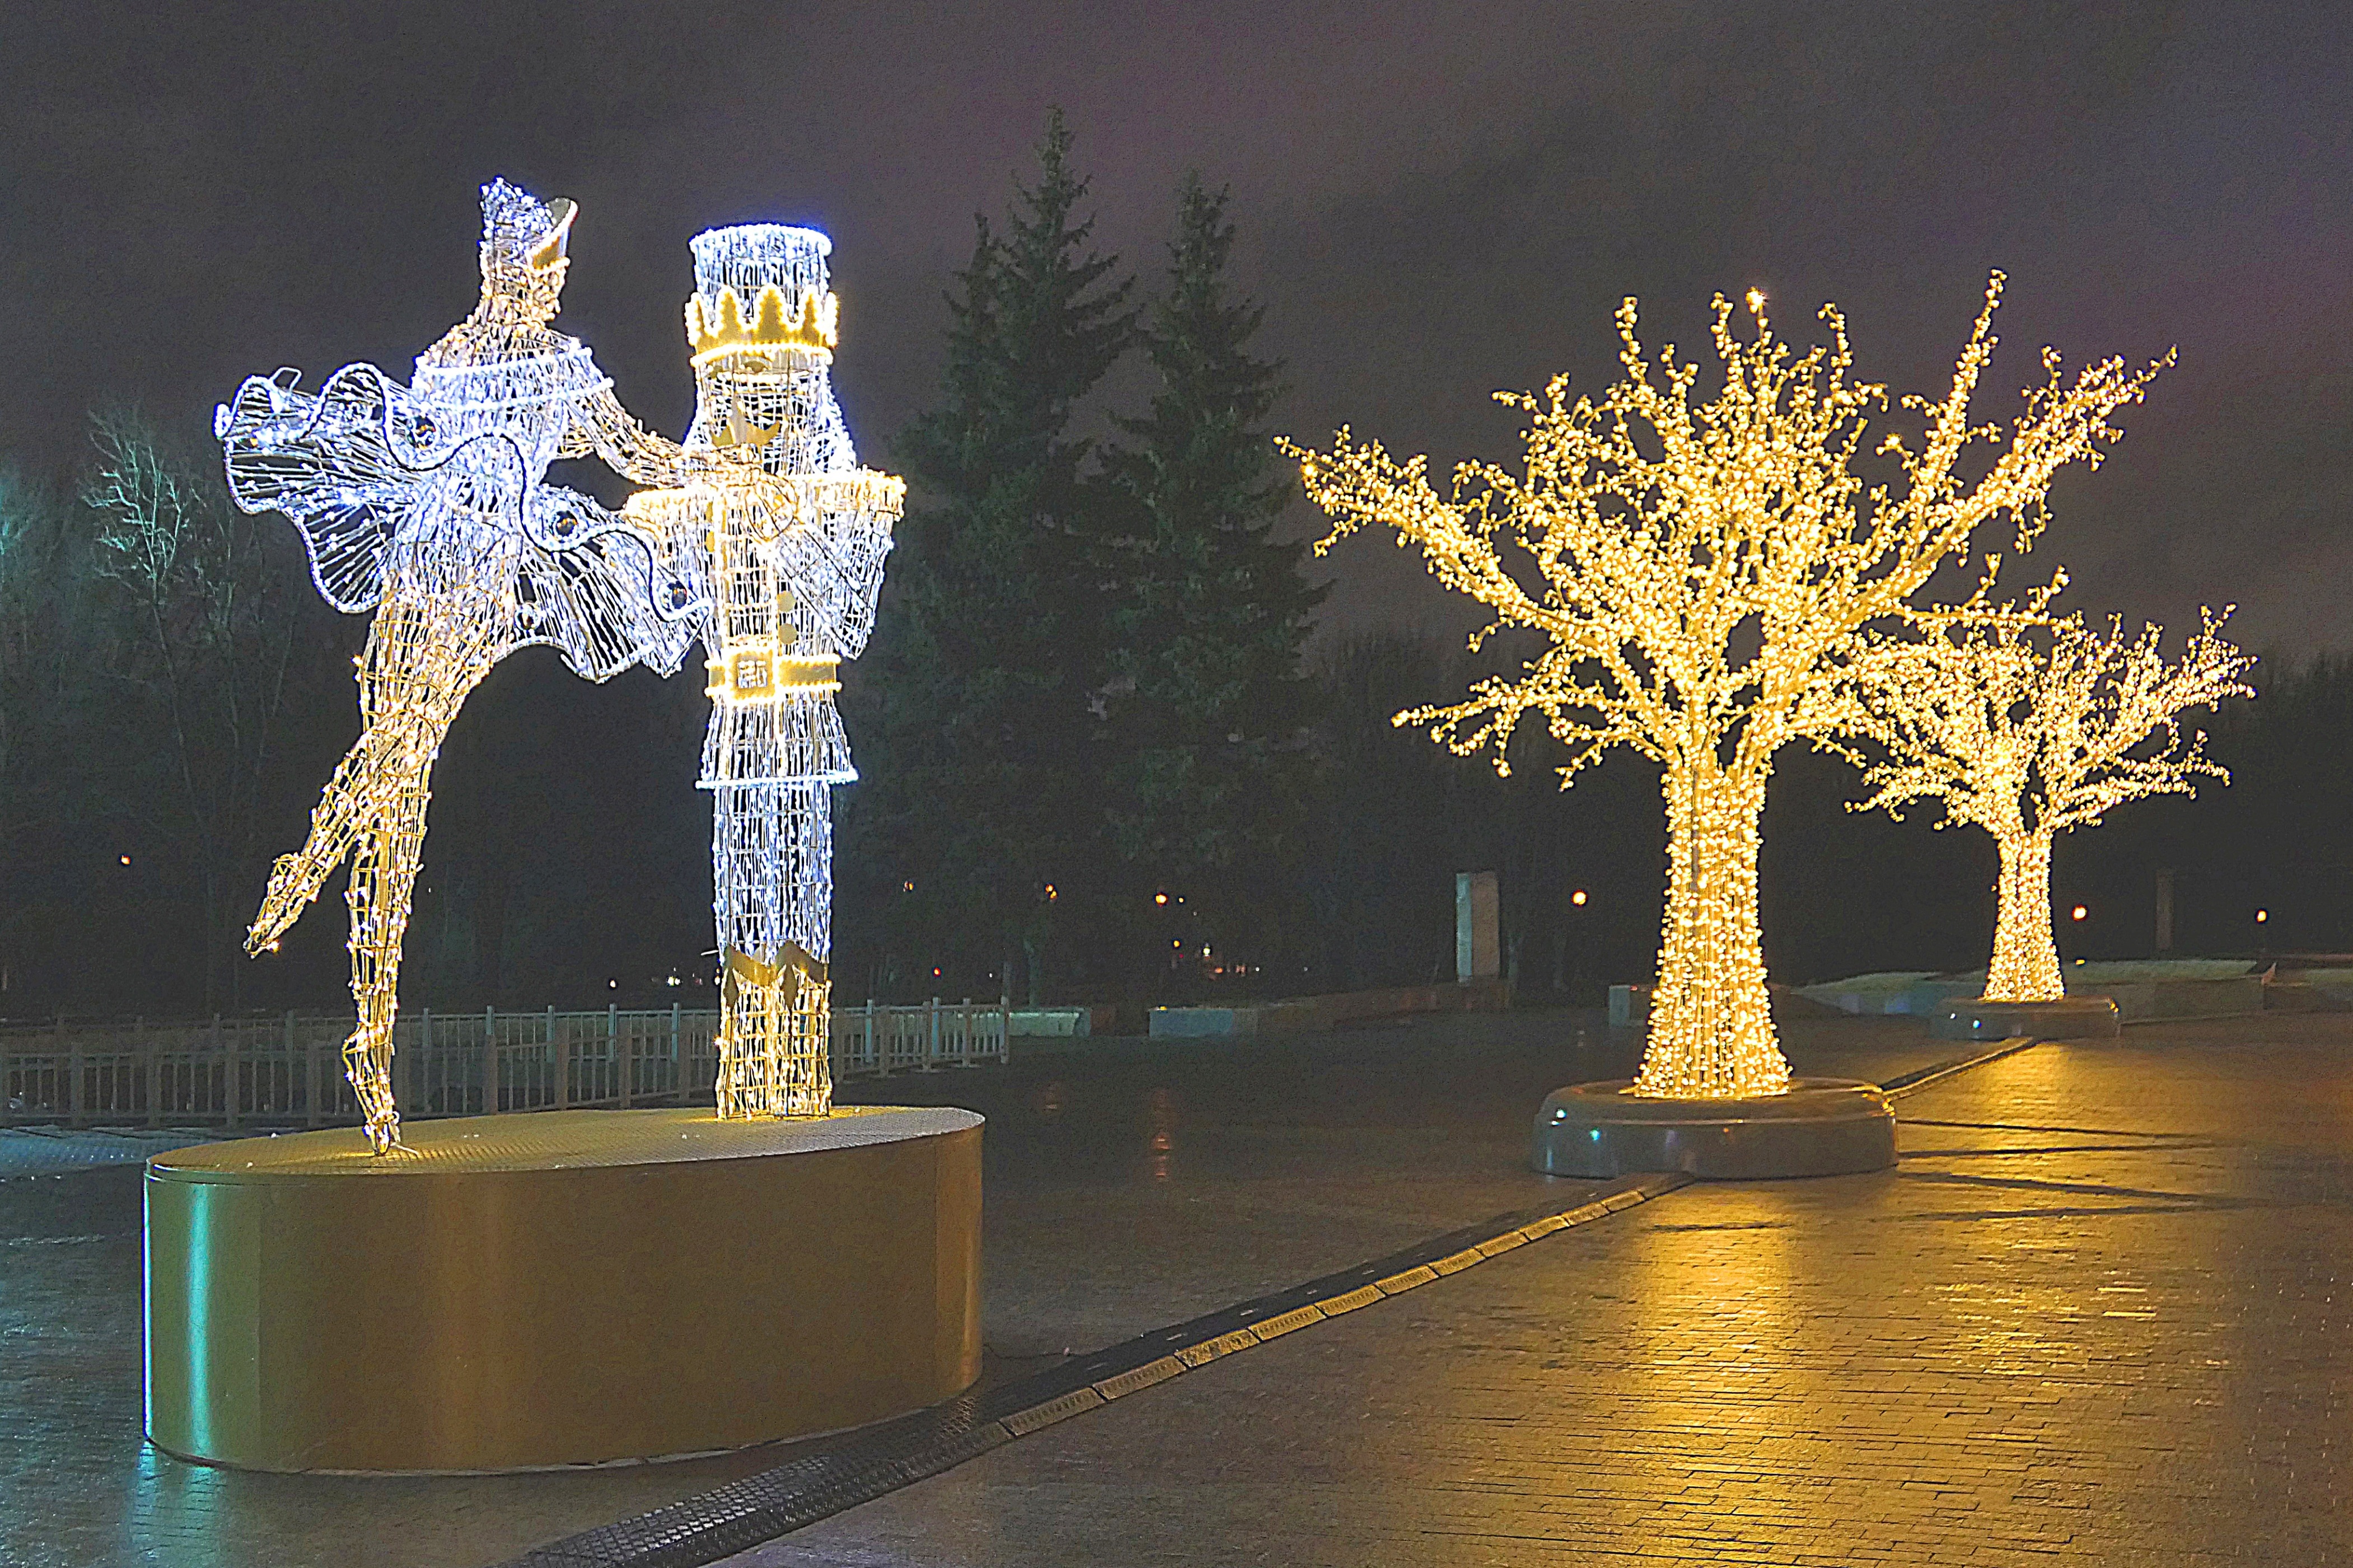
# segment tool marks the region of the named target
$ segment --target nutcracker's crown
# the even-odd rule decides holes
[[[707,231],[692,239],[697,289],[685,308],[686,332],[698,364],[725,355],[793,349],[822,363],[837,342],[838,300],[831,291],[826,260],[831,243],[818,231],[776,225],[749,225]]]
[[[706,308],[702,293],[690,298],[685,308],[687,335],[697,363],[723,354],[790,347],[828,355],[837,341],[838,299],[829,291],[802,294],[797,302],[776,284],[763,286],[749,310],[733,287],[718,290],[715,309]]]

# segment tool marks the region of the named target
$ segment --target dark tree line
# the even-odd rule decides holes
[[[2353,655],[2325,653],[2303,661],[2263,659],[2251,682],[2261,693],[2254,701],[2232,703],[2211,724],[2209,754],[2232,773],[2227,789],[2205,784],[2195,801],[2171,797],[2141,803],[2072,846],[2063,839],[2054,857],[2055,901],[2063,908],[2082,901],[2092,915],[2081,943],[2091,957],[2147,951],[2158,874],[2172,873],[2175,946],[2183,952],[2343,952],[2353,949],[2353,820],[2344,809],[2346,781],[2353,775]],[[2060,939],[2064,950],[2071,921],[2062,919]]]
[[[1018,184],[1002,231],[979,218],[971,262],[955,277],[941,403],[902,436],[898,454],[916,489],[892,565],[872,650],[850,689],[847,710],[869,779],[844,798],[840,974],[884,992],[962,985],[1033,999],[1071,993],[1140,1000],[1202,970],[1286,964],[1301,943],[1300,847],[1309,808],[1301,654],[1320,595],[1301,575],[1303,547],[1273,531],[1290,494],[1264,423],[1279,393],[1279,369],[1250,352],[1263,311],[1233,294],[1224,276],[1234,239],[1224,193],[1186,182],[1162,287],[1138,304],[1136,280],[1094,246],[1068,127],[1050,118],[1032,183]],[[1155,390],[1144,411],[1101,419],[1089,396],[1128,353],[1149,362]]]
[[[953,277],[939,396],[888,450],[912,489],[870,651],[846,670],[845,715],[864,779],[838,792],[836,995],[1142,1003],[1429,982],[1452,974],[1454,874],[1500,872],[1506,967],[1524,999],[1595,1001],[1607,984],[1647,977],[1662,913],[1664,835],[1657,771],[1621,757],[1560,791],[1540,733],[1520,739],[1509,779],[1388,722],[1399,709],[1450,698],[1511,658],[1406,633],[1317,634],[1303,544],[1284,521],[1296,483],[1269,441],[1282,372],[1254,347],[1263,314],[1227,277],[1236,238],[1224,193],[1192,178],[1177,192],[1166,258],[1138,277],[1098,247],[1069,130],[1056,115],[1000,221],[978,220],[970,261]],[[350,667],[366,626],[318,603],[291,527],[232,508],[200,419],[104,412],[81,471],[51,479],[0,468],[0,1016],[340,1005],[344,931],[338,883],[269,959],[246,961],[237,946],[273,856],[298,845],[316,792],[356,730]],[[476,692],[444,748],[404,975],[405,1006],[710,1005],[708,800],[692,786],[704,704],[696,682],[633,672],[592,688],[533,648],[512,657]],[[2353,947],[2353,824],[2337,804],[2353,756],[2353,657],[2261,669],[2262,696],[2209,721],[2232,786],[2133,806],[2058,845],[2054,878],[2066,956],[2139,956],[2152,949],[2157,874],[2172,872],[2179,951]],[[1782,759],[1764,826],[1763,924],[1774,978],[1799,983],[1875,968],[1963,968],[1982,963],[1993,913],[1994,851],[1983,836],[1847,813],[1856,777],[1835,758],[1795,752]],[[1113,406],[1104,389],[1123,362],[1147,373],[1137,406]]]
[[[316,605],[288,531],[237,512],[203,452],[125,408],[93,417],[91,458],[72,487],[53,487],[19,474],[0,482],[0,965],[7,987],[0,1011],[17,1012],[17,999],[111,994],[216,1008],[241,1005],[245,974],[232,960],[251,883],[306,754],[297,716],[323,687],[333,618]]]

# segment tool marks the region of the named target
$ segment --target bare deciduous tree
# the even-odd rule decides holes
[[[155,794],[150,820],[185,851],[202,924],[205,1006],[233,1005],[237,992],[235,954],[262,857],[265,797],[294,674],[298,621],[307,603],[290,546],[268,521],[237,511],[209,466],[176,454],[145,418],[129,410],[110,410],[93,416],[94,459],[80,497],[98,520],[94,558],[98,575],[116,590],[131,656],[115,674],[136,691],[142,721],[154,731]]]

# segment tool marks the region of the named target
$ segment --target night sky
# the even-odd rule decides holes
[[[870,461],[934,389],[945,274],[969,254],[974,210],[998,212],[1051,103],[1069,110],[1108,247],[1156,273],[1176,185],[1189,165],[1233,189],[1240,283],[1270,305],[1266,346],[1290,366],[1279,426],[1316,441],[1343,418],[1400,450],[1509,458],[1517,424],[1484,396],[1568,371],[1595,391],[1614,373],[1611,307],[1639,295],[1654,337],[1701,347],[1710,294],[1761,286],[1793,334],[1825,298],[1846,306],[1865,374],[1905,389],[1940,389],[1991,267],[2012,279],[1985,416],[2007,417],[2043,342],[2082,358],[2181,352],[2106,468],[2062,482],[2048,555],[2071,566],[2081,607],[2184,619],[2203,601],[2238,601],[2242,641],[2291,652],[2353,643],[2353,5],[2083,5],[1307,4],[890,5],[119,5],[7,0],[0,29],[0,456],[55,474],[78,462],[91,404],[126,398],[195,436],[244,374],[371,359],[398,372],[473,302],[478,185],[496,174],[582,204],[562,327],[592,344],[640,417],[675,435],[691,405],[679,319],[694,231],[748,219],[810,223],[831,233],[845,314],[837,383]],[[1334,623],[1443,623],[1447,609],[1415,562],[1368,540],[1335,557]]]

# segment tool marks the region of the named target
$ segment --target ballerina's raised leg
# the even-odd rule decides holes
[[[398,1122],[391,1076],[400,954],[426,830],[433,761],[465,700],[512,645],[512,605],[477,584],[463,581],[440,593],[415,593],[396,585],[380,611],[361,664],[361,705],[364,727],[313,814],[311,837],[302,851],[281,858],[271,878],[270,896],[248,942],[258,952],[276,938],[266,924],[275,916],[282,931],[347,854],[353,865],[346,895],[355,1026],[343,1049],[347,1076],[363,1111],[371,1145],[381,1152],[398,1145]]]

